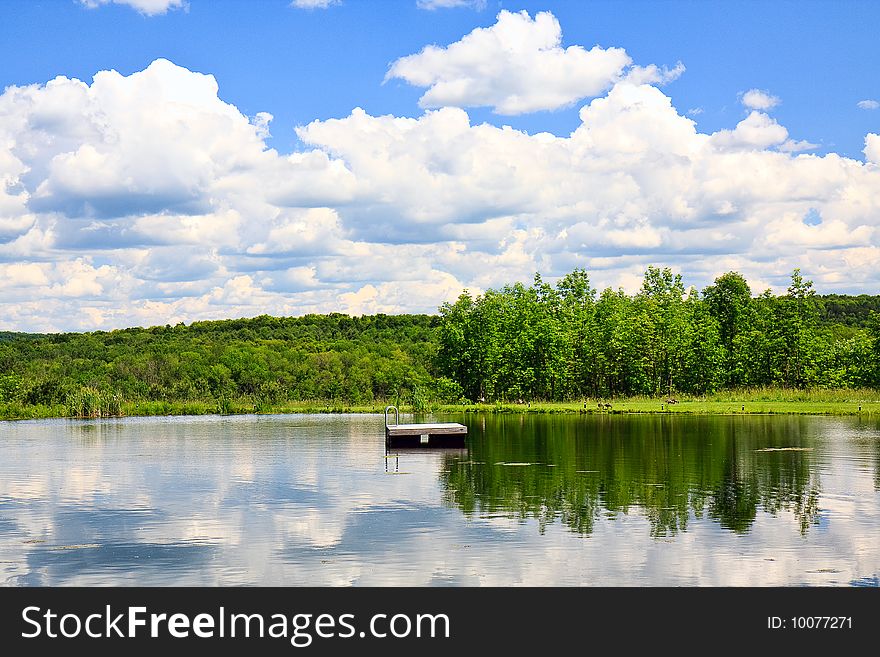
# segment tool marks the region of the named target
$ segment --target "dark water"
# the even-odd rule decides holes
[[[626,416],[470,416],[458,419],[471,427],[467,450],[436,451],[416,450],[386,455],[381,416],[298,415],[66,421],[0,422],[0,584],[11,585],[683,585],[878,585],[880,574],[880,420],[772,416],[718,417]]]

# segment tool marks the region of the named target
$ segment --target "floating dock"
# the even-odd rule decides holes
[[[386,447],[452,447],[459,448],[463,447],[467,433],[467,426],[457,423],[399,424],[399,409],[389,405],[385,410],[385,425]],[[395,424],[388,424],[388,414],[392,409],[395,414]]]

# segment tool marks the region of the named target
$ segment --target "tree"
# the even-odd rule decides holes
[[[780,299],[780,326],[785,358],[784,371],[784,382],[786,386],[799,387],[806,384],[805,370],[812,349],[817,317],[815,294],[812,281],[804,280],[798,267],[792,273],[790,285],[785,296]]]
[[[685,303],[687,314],[687,327],[685,359],[677,380],[676,388],[689,392],[699,394],[715,391],[724,382],[724,350],[721,343],[719,326],[717,321],[708,310],[707,305],[699,300],[695,291],[693,287]]]
[[[748,329],[751,309],[751,290],[746,280],[741,274],[732,271],[715,278],[714,285],[706,287],[703,291],[703,297],[710,315],[717,321],[720,341],[725,351],[725,367],[727,374],[725,383],[739,385],[743,383],[737,365],[741,357],[737,350],[737,337]]]
[[[875,386],[880,387],[880,313],[876,312],[871,312],[868,328],[868,333],[870,340],[869,358],[871,362],[867,368],[870,373],[871,383]]]
[[[650,328],[647,315],[638,315],[639,309],[633,299],[627,296],[622,289],[614,290],[607,288],[602,293],[595,307],[595,330],[592,334],[595,373],[594,396],[607,396],[641,394],[650,392],[650,385],[646,372],[646,353],[645,346]]]
[[[571,392],[579,396],[585,396],[594,389],[593,373],[596,353],[591,349],[590,333],[595,330],[594,321],[594,311],[596,290],[591,287],[589,277],[584,269],[576,269],[565,276],[557,283],[557,292],[560,303],[560,317],[564,355],[565,376],[571,388]]]
[[[439,330],[440,342],[437,357],[437,363],[441,372],[459,384],[467,397],[475,401],[480,395],[480,382],[476,371],[477,363],[471,325],[471,320],[475,305],[475,301],[466,289],[459,296],[454,304],[444,303],[440,308],[441,321]]]
[[[668,394],[673,392],[676,373],[680,371],[683,365],[685,348],[685,326],[686,320],[683,300],[684,290],[681,274],[673,274],[671,269],[649,266],[645,273],[641,290],[635,299],[641,310],[642,322],[648,329],[648,339],[644,345],[648,356],[649,375],[651,383],[651,392],[655,393]]]

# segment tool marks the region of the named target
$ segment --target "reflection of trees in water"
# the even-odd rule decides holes
[[[803,533],[818,520],[818,476],[811,468],[814,437],[805,418],[744,418],[722,417],[676,418],[659,416],[549,417],[499,417],[488,418],[485,431],[472,435],[469,457],[448,456],[442,477],[449,501],[467,514],[498,515],[537,519],[540,532],[551,522],[561,522],[577,533],[590,534],[600,513],[614,516],[638,509],[648,517],[653,536],[673,535],[686,529],[692,513],[697,517],[707,516],[733,532],[749,532],[759,510],[772,514],[791,512],[798,518]],[[784,447],[807,448],[803,451],[756,451]]]
[[[781,511],[791,512],[799,519],[801,534],[806,534],[809,527],[818,523],[818,500],[820,492],[817,475],[811,474],[811,457],[803,452],[765,453],[766,461],[752,470],[758,474],[757,491],[761,508],[766,512],[776,515]]]
[[[485,515],[503,514],[523,519],[535,517],[538,521],[539,531],[543,532],[547,524],[560,521],[579,533],[588,534],[592,532],[594,518],[599,511],[597,482],[591,482],[584,477],[567,478],[551,471],[557,469],[544,466],[507,466],[467,462],[457,463],[447,464],[448,472],[443,475],[445,485],[454,492],[447,498],[468,515],[479,513]]]

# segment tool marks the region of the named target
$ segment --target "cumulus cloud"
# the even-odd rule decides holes
[[[741,103],[746,107],[752,110],[758,110],[765,111],[777,106],[781,102],[779,98],[770,94],[766,91],[755,89],[751,89],[741,94],[740,99]]]
[[[787,128],[757,109],[733,127],[705,134],[655,85],[624,77],[580,109],[578,128],[565,137],[473,123],[464,108],[443,107],[414,118],[375,116],[357,108],[343,118],[314,121],[297,129],[302,149],[282,154],[265,144],[271,115],[264,111],[250,118],[223,100],[215,78],[159,59],[135,74],[100,71],[90,83],[60,76],[45,83],[5,89],[0,104],[0,329],[38,330],[106,328],[264,314],[296,315],[311,312],[431,312],[466,287],[476,292],[543,272],[549,280],[579,266],[589,269],[595,285],[635,288],[647,264],[675,266],[700,287],[730,268],[740,270],[753,284],[784,290],[790,270],[798,265],[823,289],[857,292],[877,289],[880,252],[880,135],[867,134],[863,160],[802,152],[814,145],[790,137]]]
[[[459,41],[446,47],[428,46],[418,53],[401,58],[392,63],[385,79],[399,78],[415,86],[429,87],[419,101],[422,108],[488,106],[501,114],[514,114],[555,109],[569,105],[582,98],[598,95],[612,85],[632,62],[623,49],[594,46],[590,51],[580,46],[561,47],[562,31],[557,19],[550,12],[538,12],[533,20],[526,11],[514,13],[502,9],[494,26],[474,30]]]
[[[193,73],[160,58],[143,71],[124,77],[114,71],[99,72],[90,86],[76,80],[57,78],[43,87],[15,88],[3,95],[14,113],[32,102],[36,106],[27,119],[27,135],[33,150],[28,175],[42,179],[29,193],[28,207],[40,213],[55,212],[77,218],[100,218],[174,210],[186,214],[198,214],[209,210],[208,191],[222,171],[244,166],[263,156],[264,145],[259,135],[262,127],[253,125],[234,108],[217,99],[217,84],[213,76]]]
[[[188,4],[186,0],[80,0],[81,3],[88,8],[93,9],[103,5],[112,4],[127,5],[133,8],[143,15],[149,16],[153,16],[167,13],[170,9],[187,8]]]
[[[870,99],[866,99],[858,102],[857,107],[864,110],[875,110],[880,108],[880,103],[876,100]]]
[[[765,113],[754,110],[732,130],[721,130],[712,136],[713,144],[725,149],[757,149],[762,150],[772,146],[779,146],[786,142],[788,135],[788,131]]]
[[[864,153],[867,161],[876,164],[880,164],[880,135],[872,133],[870,133],[866,136]]]

